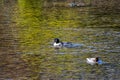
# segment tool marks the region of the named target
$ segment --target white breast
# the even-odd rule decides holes
[[[62,47],[62,43],[55,43],[52,45],[56,48],[61,48]]]

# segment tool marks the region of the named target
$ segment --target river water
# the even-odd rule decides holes
[[[119,14],[102,14],[97,12],[93,12],[93,9],[89,7],[78,7],[74,8],[68,7],[59,7],[41,8],[41,3],[37,3],[37,1],[27,3],[26,0],[18,0],[18,2],[1,2],[1,6],[5,9],[0,8],[1,12],[0,17],[0,26],[1,34],[0,32],[1,38],[0,36],[1,41],[0,66],[0,79],[3,80],[119,80],[120,78],[120,58],[119,60],[120,54],[120,34],[119,23],[120,19]],[[70,47],[64,47],[58,50],[55,50],[52,45],[54,38],[58,38],[62,41],[73,45]],[[86,58],[91,57],[97,57],[97,56],[101,57],[101,58],[105,64],[99,65],[90,65],[86,63]]]

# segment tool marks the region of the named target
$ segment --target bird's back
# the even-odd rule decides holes
[[[87,63],[92,65],[96,64],[96,59],[94,58],[87,58],[86,57]]]

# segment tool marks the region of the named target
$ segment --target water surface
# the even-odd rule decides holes
[[[6,50],[6,54],[10,53],[14,53],[14,56],[12,55],[11,61],[7,63],[9,60],[10,55],[7,56],[9,56],[5,61],[2,57],[2,60],[1,64],[2,66],[4,61],[6,64],[4,65],[9,65],[6,69],[10,70],[12,66],[12,70],[15,66],[16,67],[14,71],[18,73],[13,75],[9,75],[1,76],[5,79],[15,79],[13,78],[22,79],[49,80],[118,80],[120,79],[119,74],[120,76],[120,59],[119,61],[120,53],[120,40],[119,42],[120,36],[120,31],[119,27],[120,25],[119,23],[120,19],[119,14],[106,14],[102,14],[92,11],[94,10],[90,7],[79,7],[75,8],[63,7],[59,7],[43,8],[41,4],[42,3],[37,1],[31,2],[27,2],[27,0],[19,0],[18,3],[14,3],[13,11],[10,12],[15,13],[7,17],[4,16],[5,20],[1,19],[1,25],[5,27],[7,25],[6,24],[10,26],[9,29],[4,28],[4,34],[2,31],[1,35],[4,36],[4,39],[9,41],[7,42],[2,41],[6,44],[2,44],[2,49],[4,45],[4,49],[0,52],[2,52]],[[52,45],[54,38],[58,38],[62,41],[65,42],[69,42],[76,46],[74,47],[63,47],[63,48],[59,50],[55,50]],[[100,55],[101,59],[107,64],[92,66],[86,63],[86,58],[89,57],[96,57]],[[18,66],[16,65],[12,65],[10,64],[14,64],[11,62],[15,62],[15,64],[19,64]],[[8,33],[11,36],[2,35]],[[10,15],[9,11],[5,13]],[[8,52],[6,48],[10,48]],[[0,71],[7,72],[6,70],[4,71],[2,70]],[[6,8],[10,10],[8,6]],[[25,68],[25,71],[21,70]],[[5,46],[8,44],[9,43],[9,46]],[[5,21],[5,23],[2,22],[3,21]],[[11,46],[12,48],[9,47]]]

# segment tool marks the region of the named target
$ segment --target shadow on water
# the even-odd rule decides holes
[[[14,15],[8,15],[11,8],[9,9],[9,6],[5,7],[6,6],[1,6],[8,10],[5,10],[6,15],[0,14],[0,26],[4,26],[0,28],[1,32],[0,33],[1,36],[0,39],[3,40],[0,44],[1,44],[1,59],[0,57],[1,65],[0,63],[1,68],[0,71],[4,72],[0,74],[1,78],[8,79],[25,79],[30,80],[28,79],[35,80],[118,80],[120,79],[119,74],[120,76],[120,59],[119,61],[120,54],[119,56],[120,50],[120,41],[119,43],[120,35],[120,29],[114,27],[119,26],[119,23],[120,19],[119,14],[109,15],[91,14],[90,12],[91,8],[87,7],[77,8],[60,7],[43,8],[41,2],[37,0],[33,1],[23,0],[18,0],[18,3],[13,3],[17,5],[15,6],[13,11]],[[100,65],[96,65],[92,66],[86,63],[86,58],[89,57],[95,57],[99,56],[103,59],[102,60],[106,62],[106,64]],[[62,48],[57,51],[52,47],[51,47],[50,43],[52,43],[54,38],[59,38],[65,42],[65,47]],[[10,72],[11,74],[8,73]],[[9,74],[4,74],[7,73]]]

